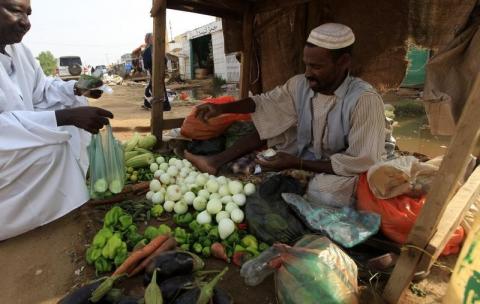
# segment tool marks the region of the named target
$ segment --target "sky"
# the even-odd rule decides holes
[[[51,51],[55,57],[76,55],[80,56],[84,65],[96,65],[113,63],[119,60],[121,55],[128,53],[143,43],[145,33],[153,31],[153,19],[149,16],[152,0],[31,0],[32,10],[31,18],[32,28],[26,35],[23,41],[32,51],[35,56],[44,51]],[[169,39],[171,34],[175,36],[215,21],[215,17],[172,10],[167,10],[167,27]]]

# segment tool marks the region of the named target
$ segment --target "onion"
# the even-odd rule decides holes
[[[217,177],[216,179],[220,186],[221,185],[226,185],[227,183],[228,182],[226,177],[224,176],[219,176],[221,177]]]
[[[247,183],[244,187],[244,193],[248,196],[254,194],[256,190],[255,185],[252,183]]]
[[[218,199],[210,199],[207,204],[206,210],[212,215],[216,214],[222,210],[222,204],[220,200]]]
[[[175,202],[174,211],[177,214],[184,214],[188,211],[188,207],[186,203],[182,201],[180,201],[176,203]]]
[[[159,169],[160,170],[156,170],[154,173],[154,178],[155,178],[159,179],[161,175],[165,173],[164,171]]]
[[[230,218],[230,214],[228,212],[224,211],[219,211],[221,212],[217,213],[215,218],[217,223],[218,223],[224,218]]]
[[[184,179],[186,180],[184,180],[186,184],[190,185],[192,184],[196,184],[196,180],[195,176],[189,175]]]
[[[169,159],[168,164],[170,166],[174,166],[178,159],[173,157]]]
[[[233,202],[229,202],[225,207],[225,211],[226,211],[230,213],[235,209],[238,209],[239,208],[238,205]]]
[[[171,201],[166,201],[163,206],[165,210],[165,211],[170,212],[172,212],[174,210],[175,202]]]
[[[200,174],[196,176],[196,184],[200,186],[204,186],[207,182],[207,177],[206,177],[202,174]]]
[[[202,225],[203,224],[207,224],[211,223],[211,216],[207,211],[203,211],[198,214],[196,219],[198,223]]]
[[[219,222],[218,227],[219,234],[221,239],[223,240],[225,239],[234,232],[235,228],[235,224],[234,223],[231,219],[225,218]]]
[[[191,162],[187,161],[189,160],[183,159],[182,161],[185,167],[189,168],[193,167],[192,166]]]
[[[202,211],[205,210],[207,202],[207,201],[204,197],[200,196],[197,196],[193,201],[193,205],[194,209],[198,211]]]
[[[228,188],[231,194],[238,194],[242,192],[243,190],[243,186],[241,182],[237,181],[232,181],[228,183]]]
[[[148,191],[146,194],[146,196],[147,200],[151,200],[152,197],[155,192],[151,191]]]
[[[230,215],[230,219],[231,218],[233,222],[237,223],[241,223],[244,219],[244,214],[242,210],[238,208],[233,210],[232,211]]]
[[[165,163],[161,163],[159,166],[159,170],[160,169],[164,171],[165,171],[167,170],[169,166],[168,163],[164,162]]]
[[[163,184],[168,185],[170,183],[171,177],[168,173],[163,173],[165,174],[160,175],[160,180]]]
[[[230,193],[230,192],[227,185],[223,185],[219,187],[218,193],[223,197],[231,194]]]
[[[188,204],[186,205],[192,205],[194,200],[196,197],[194,193],[190,191],[189,191],[187,192],[183,195],[183,197],[184,201]]]
[[[174,165],[174,166],[178,168],[179,170],[183,168],[184,166],[183,162],[181,160],[177,160]]]
[[[180,176],[184,178],[186,178],[187,177],[189,173],[189,169],[187,168],[182,168],[179,173]]]
[[[221,195],[217,193],[211,193],[209,197],[209,199],[216,199],[220,200],[221,199]]]
[[[161,185],[160,181],[159,181],[155,179],[153,179],[150,183],[149,188],[150,186],[150,191],[156,192],[160,190],[161,186]]]
[[[182,198],[182,193],[180,187],[177,185],[171,185],[167,187],[166,195],[169,200],[176,201],[180,200],[181,196]]]
[[[165,161],[164,157],[160,156],[156,158],[156,163],[159,164],[165,163]]]
[[[224,195],[221,199],[221,202],[226,205],[227,204],[230,202],[233,202],[232,197],[233,196],[227,195],[225,197]]]
[[[246,197],[245,195],[240,193],[241,194],[237,194],[233,195],[232,199],[234,203],[235,203],[239,206],[243,206],[246,202]]]
[[[170,176],[175,177],[178,175],[179,171],[177,167],[175,166],[171,166],[167,169],[166,173],[167,172]]]
[[[151,198],[152,203],[156,204],[163,203],[164,201],[164,196],[161,192],[157,192],[153,194]]]
[[[205,198],[205,199],[209,199],[210,195],[210,194],[207,190],[203,189],[202,189],[198,192],[198,196],[201,196]]]
[[[206,184],[205,186],[207,190],[211,193],[217,193],[217,192],[219,189],[219,185],[216,180],[215,177],[214,179],[210,179]]]
[[[150,170],[152,173],[156,172],[159,168],[157,163],[156,162],[151,164],[150,165]]]

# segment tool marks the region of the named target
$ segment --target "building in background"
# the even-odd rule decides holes
[[[235,54],[225,54],[224,45],[224,39],[221,19],[217,19],[216,21],[177,36],[168,43],[168,51],[178,57],[179,61],[179,70],[180,76],[184,79],[201,79],[215,76],[223,78],[228,82],[239,82],[240,76],[240,64],[236,58]]]

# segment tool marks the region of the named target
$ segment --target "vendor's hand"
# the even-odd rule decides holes
[[[196,107],[196,112],[195,116],[202,121],[206,123],[207,123],[209,119],[216,117],[222,114],[223,114],[221,107],[221,105],[217,104],[209,103],[205,103]]]
[[[82,88],[78,86],[78,81],[74,86],[74,94],[78,96],[83,96],[89,98],[97,99],[101,97],[103,93],[103,91],[102,90],[94,89],[103,85],[103,82],[99,81],[98,83],[95,83],[95,88]]]
[[[86,107],[81,107],[66,109],[59,110],[55,111],[58,126],[72,125],[85,130],[93,134],[97,134],[100,129],[105,125],[109,124],[108,118],[113,118],[113,114],[110,112],[101,108],[96,107],[84,106]]]
[[[257,157],[255,161],[262,166],[262,169],[269,171],[280,171],[288,169],[293,169],[297,168],[300,161],[298,157],[282,152],[277,152],[276,155],[268,159],[261,157]]]

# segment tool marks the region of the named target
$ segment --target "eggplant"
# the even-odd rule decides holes
[[[234,304],[232,296],[227,292],[222,289],[218,288],[214,288],[214,294],[212,298],[213,304]]]
[[[155,257],[146,267],[145,272],[144,282],[148,279],[149,283],[155,269],[157,270],[157,282],[161,282],[165,280],[174,276],[189,274],[200,269],[204,268],[204,263],[202,259],[193,253],[180,251],[167,251]]]
[[[164,301],[168,303],[172,301],[181,293],[183,289],[185,289],[195,283],[195,277],[191,274],[186,274],[188,275],[183,275],[170,278],[162,282],[159,286],[161,290]]]
[[[96,281],[85,285],[72,291],[58,302],[57,304],[88,304],[90,303],[89,298],[91,297],[93,290],[94,292],[105,279],[104,277],[104,279],[100,279]]]
[[[199,297],[201,292],[200,288],[196,287],[195,288],[187,290],[187,291],[183,293],[174,300],[173,304],[188,304],[197,303],[197,301]]]
[[[118,304],[138,304],[141,297],[137,297],[125,296],[121,298],[120,298],[119,302],[116,303]]]

